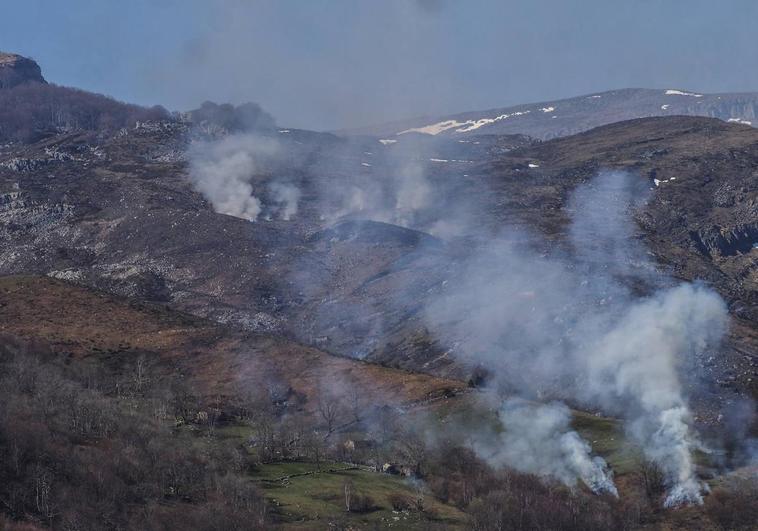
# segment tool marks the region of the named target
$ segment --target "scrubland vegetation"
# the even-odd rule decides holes
[[[647,465],[618,479],[622,497],[597,496],[580,487],[575,489],[511,470],[493,468],[455,437],[441,436],[431,442],[419,432],[420,415],[387,408],[358,409],[347,394],[327,399],[298,395],[287,389],[265,389],[220,399],[217,404],[199,400],[181,381],[153,381],[149,358],[134,356],[117,373],[87,360],[64,361],[41,346],[4,340],[0,357],[0,458],[1,529],[259,529],[281,526],[295,530],[330,525],[335,529],[393,527],[416,529],[632,529],[659,522],[665,514],[660,505],[664,487],[654,466]],[[702,517],[716,529],[748,529],[753,521],[751,489],[726,485],[717,487],[707,499]]]
[[[50,84],[28,83],[0,91],[0,141],[12,141],[29,142],[57,132],[73,130],[95,131],[104,133],[117,131],[121,128],[132,126],[138,121],[165,119],[170,116],[167,110],[159,106],[148,108],[120,102],[109,97],[77,89]]]

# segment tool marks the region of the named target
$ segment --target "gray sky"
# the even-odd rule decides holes
[[[35,57],[49,81],[108,94],[123,100],[184,111],[207,99],[222,102],[257,101],[285,126],[324,129],[370,124],[405,117],[499,107],[624,87],[682,88],[705,92],[758,91],[758,43],[755,30],[758,19],[758,2],[751,0],[315,0],[90,0],[3,0],[3,15],[0,19],[0,49]]]

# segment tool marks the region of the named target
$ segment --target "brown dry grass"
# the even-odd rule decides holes
[[[336,386],[350,387],[359,391],[361,399],[376,405],[400,405],[418,403],[446,393],[463,391],[466,387],[462,382],[398,370],[331,355],[280,337],[241,333],[162,306],[137,303],[46,277],[14,276],[0,278],[0,333],[49,345],[54,353],[84,360],[103,361],[117,368],[125,360],[140,354],[147,355],[156,360],[154,377],[184,374],[198,392],[210,397],[233,396],[242,387],[253,389],[273,381],[284,382],[300,393],[313,398],[321,390]]]

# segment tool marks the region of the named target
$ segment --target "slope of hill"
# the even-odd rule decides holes
[[[165,384],[178,377],[208,405],[227,406],[246,390],[281,388],[304,397],[303,408],[312,412],[323,389],[339,387],[361,389],[361,403],[399,407],[424,403],[465,391],[465,383],[391,369],[334,356],[280,337],[238,332],[192,316],[170,310],[162,306],[141,303],[82,288],[48,277],[13,276],[0,278],[0,334],[27,341],[72,361],[103,365],[116,375],[124,375],[141,356],[149,368],[149,378],[157,385]]]
[[[365,492],[371,506],[340,517],[359,525],[392,520],[394,498],[415,500],[416,490],[399,477],[380,473],[376,468],[322,460],[327,447],[364,433],[383,410],[406,413],[452,402],[462,383],[339,358],[279,337],[242,333],[162,307],[95,292],[45,277],[0,277],[0,365],[3,369],[4,410],[0,418],[0,452],[15,455],[0,466],[0,489],[5,513],[24,520],[50,522],[53,518],[92,529],[115,523],[135,530],[162,524],[172,529],[188,517],[192,528],[270,529],[273,524],[309,521],[314,525],[325,525],[343,512],[343,482],[355,483],[357,506]],[[414,529],[436,519],[458,530],[466,518],[459,509],[428,496],[424,511],[405,512],[401,519]],[[335,416],[322,417],[339,424],[313,439],[309,431],[319,427],[326,402]],[[26,494],[42,480],[50,485],[41,501]],[[0,527],[15,529],[0,513]],[[315,481],[319,487],[317,496],[307,486]],[[151,465],[149,455],[160,461]]]
[[[571,135],[614,122],[644,117],[684,115],[714,117],[726,121],[750,125],[758,125],[758,94],[746,93],[703,94],[684,90],[672,89],[659,90],[649,89],[620,89],[600,93],[559,100],[480,111],[466,112],[447,116],[418,118],[347,131],[342,133],[373,135],[391,139],[410,133],[451,136],[458,138],[481,134],[524,134],[542,140]]]
[[[520,140],[513,150],[508,137],[480,137],[471,143],[408,137],[384,146],[375,139],[345,140],[331,135],[305,132],[266,133],[288,157],[262,165],[252,180],[252,191],[263,198],[263,211],[279,208],[269,194],[269,185],[286,175],[301,192],[297,215],[290,220],[278,219],[277,209],[256,222],[216,213],[188,180],[184,153],[190,139],[186,124],[146,124],[105,141],[84,133],[62,135],[33,145],[5,147],[0,153],[0,186],[2,190],[0,270],[5,274],[32,273],[59,277],[132,297],[165,302],[185,311],[250,330],[291,334],[301,341],[338,354],[467,379],[469,370],[458,365],[443,345],[429,339],[419,313],[437,285],[455,280],[450,264],[468,253],[466,239],[513,224],[536,229],[550,241],[560,242],[568,222],[565,202],[572,189],[605,167],[628,169],[654,189],[639,232],[663,266],[672,268],[680,278],[706,278],[726,297],[740,325],[733,328],[745,343],[711,370],[713,381],[755,392],[753,341],[756,318],[756,288],[753,284],[754,173],[758,132],[750,127],[711,119],[674,117],[625,122],[530,147]],[[341,206],[332,204],[356,177],[372,183],[393,179],[404,150],[409,150],[437,197],[403,223],[409,228],[370,223],[343,225],[322,233],[335,222],[323,216]],[[439,211],[454,213],[457,205],[477,205],[461,227],[440,225]],[[410,228],[444,235],[457,228],[457,236],[438,239],[412,232]],[[387,211],[358,211],[358,215],[381,220]]]

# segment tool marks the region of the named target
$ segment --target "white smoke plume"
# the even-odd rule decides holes
[[[467,253],[463,262],[447,264],[453,273],[422,312],[431,332],[450,347],[453,356],[493,369],[501,391],[534,399],[547,397],[596,408],[624,418],[631,437],[641,446],[646,456],[660,465],[670,486],[666,505],[701,502],[703,486],[696,477],[692,453],[700,444],[693,429],[682,376],[692,358],[718,345],[727,324],[727,309],[718,295],[701,285],[678,284],[655,267],[637,238],[633,214],[649,194],[642,180],[622,172],[606,172],[574,191],[568,210],[573,213],[566,250],[536,249],[538,239],[514,230],[484,240],[482,247]],[[320,169],[326,186],[316,191],[326,204],[325,215],[350,216],[411,226],[439,223],[441,217],[432,215],[439,194],[426,177],[423,148],[411,146],[381,159],[370,154],[339,159],[344,167]],[[520,420],[525,410],[507,403],[500,414],[505,424],[520,426],[515,434],[506,428],[499,460],[555,477],[571,485],[580,479],[593,488],[610,492],[603,463],[592,457],[587,443],[568,428],[565,406],[534,407]],[[254,195],[254,176],[261,170],[260,162],[276,153],[276,143],[270,139],[239,135],[195,147],[191,154],[191,180],[219,212],[255,220],[261,211],[261,203]],[[295,186],[276,181],[267,188],[275,206],[270,209],[286,220],[297,214],[301,191]],[[521,465],[510,448],[539,450]],[[346,178],[329,179],[329,169]]]
[[[301,196],[300,190],[295,185],[278,182],[274,182],[268,186],[274,201],[280,206],[278,208],[281,219],[288,221],[292,219],[297,214],[299,201]]]
[[[677,284],[656,269],[634,238],[633,210],[644,195],[633,176],[612,171],[577,189],[571,201],[570,253],[535,250],[534,239],[515,231],[489,241],[454,274],[458,284],[448,283],[426,309],[426,320],[432,332],[453,347],[454,355],[492,369],[501,390],[533,398],[552,397],[607,411],[623,418],[633,439],[640,444],[646,456],[661,466],[670,487],[666,504],[700,503],[703,486],[696,478],[692,453],[700,445],[691,425],[692,419],[682,381],[692,358],[718,346],[728,321],[727,307],[716,293],[701,285]],[[552,467],[565,482],[565,471],[577,470],[566,462],[564,454],[547,451]],[[533,410],[534,425],[551,424],[552,412]]]
[[[634,303],[617,322],[582,353],[587,376],[585,390],[598,403],[607,402],[625,405],[626,415],[630,422],[628,431],[641,445],[647,457],[661,466],[672,488],[665,504],[700,503],[702,487],[696,479],[692,451],[699,445],[691,429],[691,416],[680,382],[681,369],[687,356],[692,356],[716,343],[725,330],[727,319],[725,304],[717,294],[701,286],[683,284],[650,298]]]
[[[568,485],[574,486],[579,479],[595,493],[607,493],[619,496],[606,462],[599,456],[592,457],[590,445],[575,431],[570,428],[571,411],[563,404],[557,403],[543,404],[528,402],[522,399],[510,398],[504,402],[498,414],[506,430],[501,434],[496,448],[486,450],[491,453],[490,461],[502,465],[506,465],[522,472],[555,478]]]
[[[195,188],[209,201],[217,212],[249,220],[256,221],[262,209],[260,199],[253,194],[252,180],[258,170],[258,158],[273,156],[279,148],[273,140],[253,135],[231,135],[216,141],[195,143],[189,151],[190,169],[190,178]]]

